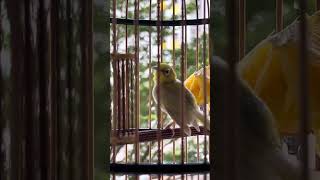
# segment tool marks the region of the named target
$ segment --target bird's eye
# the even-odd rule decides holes
[[[169,70],[164,70],[164,74],[167,75],[169,75],[170,70],[169,72]]]

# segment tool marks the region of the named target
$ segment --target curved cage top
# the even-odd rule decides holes
[[[155,1],[157,2],[151,0],[147,1],[140,1],[140,2],[127,0],[119,1],[113,0],[113,10],[111,11],[110,22],[117,24],[129,25],[152,26],[175,26],[190,25],[194,25],[209,24],[209,18],[210,14],[209,12],[210,8],[210,4],[209,0],[200,1],[196,0],[173,0]],[[135,11],[139,8],[139,12]]]

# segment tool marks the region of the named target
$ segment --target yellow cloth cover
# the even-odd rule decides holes
[[[206,86],[206,91],[207,97],[206,102],[207,100],[207,108],[209,108],[210,100],[210,67],[208,66],[206,66],[206,85],[204,85],[204,70],[203,68],[195,72],[186,79],[184,83],[186,87],[187,88],[192,92],[196,99],[197,104],[200,106],[200,105],[204,105],[205,101],[205,97],[204,94],[205,94],[204,90],[204,86]]]
[[[299,20],[296,20],[284,30],[280,32],[270,36],[257,45],[239,64],[239,71],[242,77],[256,93],[260,98],[264,100],[272,112],[276,119],[279,130],[282,134],[299,132],[299,122],[300,118],[299,109],[300,109],[299,88]],[[308,69],[309,85],[308,89],[309,101],[310,118],[312,129],[317,135],[318,153],[320,149],[320,12],[318,11],[313,15],[307,17],[308,21],[308,54],[309,58]]]

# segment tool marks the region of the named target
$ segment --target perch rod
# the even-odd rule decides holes
[[[111,137],[111,144],[120,145],[129,144],[133,144],[135,141],[135,132],[134,128],[129,130],[118,130],[121,132],[118,134],[126,134],[126,135],[115,137]],[[144,142],[153,141],[157,140],[157,129],[140,129],[138,133],[139,141],[140,142]],[[181,136],[181,132],[180,128],[177,128],[173,129],[161,129],[160,132],[160,138],[163,139],[167,139],[180,138]],[[195,128],[191,127],[191,132],[192,130],[191,136],[201,135],[205,135],[205,131],[203,127],[200,127],[200,132],[197,132]]]
[[[193,19],[189,20],[165,20],[161,21],[153,20],[137,20],[139,25],[142,26],[168,26],[173,27],[173,26],[192,25],[198,25],[209,24],[209,19]],[[127,25],[134,25],[134,22],[137,21],[132,19],[128,19],[116,18],[115,20],[112,18],[110,18],[110,22],[115,22],[116,24]],[[161,24],[158,24],[159,23]]]

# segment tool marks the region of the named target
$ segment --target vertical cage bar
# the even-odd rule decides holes
[[[152,69],[151,65],[152,61],[152,46],[151,42],[152,42],[151,36],[152,28],[153,27],[149,26],[148,31],[148,37],[149,35],[148,42],[149,50],[148,54],[149,66],[148,71],[149,69],[149,92],[148,101],[149,105],[148,110],[148,126],[150,130],[151,128],[151,107],[152,95],[151,97],[152,89],[151,85],[152,83],[152,77],[151,79],[152,73]],[[151,21],[151,17],[152,5],[151,0],[149,0],[149,21]]]
[[[172,57],[173,63],[173,68],[175,71],[176,65],[176,61],[175,57],[176,59],[175,44],[175,26],[173,26],[173,32],[172,36],[173,40],[173,52],[172,56],[174,57]],[[176,161],[176,150],[175,152],[176,144],[176,140],[173,140],[173,162],[175,165]],[[173,17],[172,15],[172,20],[175,20],[176,16],[175,12],[176,0],[172,0],[173,12],[172,11]],[[176,122],[174,120],[173,125],[174,130],[176,126]],[[175,179],[175,175],[173,178]]]
[[[207,101],[206,78],[206,50],[207,52],[206,45],[206,24],[204,24],[203,27],[203,60],[202,64],[203,72],[203,78],[204,96],[204,115],[205,119],[204,123],[204,127],[207,127],[208,125],[206,120],[207,118]],[[207,135],[204,135],[204,142],[205,140],[204,147],[204,162],[207,163]],[[203,15],[204,19],[206,19],[206,1],[204,0],[203,3],[204,8]],[[206,128],[203,129],[205,129],[204,131],[206,132]],[[206,134],[208,133],[204,133]]]
[[[136,139],[135,148],[136,152],[135,157],[135,162],[138,163],[140,162],[140,149],[138,132],[140,127],[140,83],[139,79],[140,74],[139,73],[140,69],[139,64],[139,39],[140,35],[139,30],[139,6],[140,2],[139,0],[135,0],[135,21],[134,25],[135,29],[135,71],[136,75],[135,73],[136,80],[135,78],[136,87],[135,85],[136,97],[135,101],[136,103],[136,128]]]
[[[118,116],[117,114],[117,121],[116,119],[117,125],[117,135],[120,136],[121,124],[121,116],[122,118],[121,113],[121,86],[120,79],[121,81],[120,72],[120,62],[117,58],[116,61],[116,72],[117,78],[116,76],[117,80],[116,78],[117,84],[117,112]]]
[[[162,64],[163,60],[163,27],[162,23],[161,23],[160,30],[160,61]],[[162,22],[163,22],[163,18],[164,4],[165,1],[162,0],[161,2],[160,15],[161,22]],[[161,139],[161,163],[163,163],[163,157],[164,159],[163,150],[163,139]],[[161,129],[163,129],[164,116],[163,116],[161,112]]]
[[[126,23],[125,30],[125,51],[127,55],[128,53],[128,26]],[[125,163],[128,163],[128,146],[126,143],[125,148]],[[126,19],[128,19],[128,0],[126,0],[125,11],[126,13]],[[129,112],[125,112],[128,113],[128,128],[125,129],[129,129],[130,125],[129,114]],[[128,101],[127,102],[129,107],[129,96],[128,98]],[[132,71],[133,71],[133,69],[129,69]],[[127,176],[124,178],[127,179]],[[125,72],[128,73],[128,71]],[[129,92],[128,89],[127,91]],[[127,133],[129,134],[128,131]],[[132,76],[131,78],[133,78]],[[133,125],[132,127],[134,127]],[[133,122],[133,119],[132,120]]]
[[[130,103],[129,98],[129,64],[131,60],[132,59],[125,59],[125,81],[126,87],[125,85],[126,95],[125,93],[126,105],[125,111],[126,117],[125,116],[126,121],[124,122],[126,122],[125,129],[128,130],[130,129],[129,122],[130,122],[129,119],[129,107]],[[127,164],[128,159],[127,158],[128,145],[127,144],[125,145],[126,157],[125,161]]]
[[[118,103],[118,90],[119,92],[118,85],[118,80],[117,82],[118,76],[118,61],[117,61],[114,59],[116,58],[112,59],[113,71],[113,80],[114,78],[113,87],[114,85],[113,92],[113,135],[114,137],[118,136],[118,130],[119,124],[118,126],[119,119],[118,114],[119,116]],[[113,14],[112,23],[112,37],[113,55],[117,54],[116,53],[116,0],[113,0],[112,3],[112,10]],[[117,147],[115,143],[113,145],[112,143],[113,154],[112,159],[112,163],[116,163],[116,149]],[[115,179],[115,174],[113,174],[113,179]]]
[[[125,85],[126,95],[125,93],[126,105],[125,112],[126,116],[125,119],[126,119],[125,123],[126,121],[125,129],[129,130],[130,129],[129,122],[130,124],[129,117],[129,112],[130,114],[129,109],[130,103],[129,98],[130,100],[129,95],[129,64],[131,60],[132,59],[126,59],[125,62],[125,81],[126,87]],[[125,145],[126,151],[126,164],[127,162],[127,148],[128,150],[127,144]]]
[[[4,83],[2,75],[2,62],[3,60],[1,55],[0,57],[0,120],[1,118],[0,125],[0,179],[6,179],[5,164],[5,153],[2,149],[2,148],[4,144],[3,138],[2,138],[6,121],[6,120],[4,117],[4,110],[3,105],[4,99],[3,101],[4,93]],[[3,19],[4,18],[0,18],[0,54],[2,54],[3,40],[4,35],[2,34],[4,33],[3,30],[2,23],[3,25]],[[2,7],[2,0],[0,0],[0,15],[1,17],[3,16]]]
[[[161,114],[160,103],[161,97],[159,83],[160,85],[160,75],[159,77],[160,69],[160,5],[161,1],[159,0],[157,0],[157,63],[158,67],[157,72],[157,86],[158,86],[156,90],[158,103],[157,106],[157,136],[158,148],[157,150],[158,164],[161,164],[161,147],[160,133],[161,123]]]
[[[117,135],[117,111],[117,99],[118,101],[117,94],[117,89],[118,91],[117,84],[117,79],[116,81],[117,75],[117,64],[115,60],[116,59],[112,59],[113,73],[113,84],[114,88],[113,89],[113,121],[112,125],[113,137],[116,137]],[[116,161],[116,145],[114,142],[112,145],[113,152],[113,156],[112,161],[114,164]]]
[[[187,75],[188,59],[187,53],[188,48],[187,35],[188,26],[186,22],[187,20],[187,7],[186,0],[183,0],[183,6],[184,14],[182,20],[184,20],[184,40],[185,38],[184,43],[184,55],[185,53],[184,62],[184,73],[185,71],[184,75],[184,79],[186,79]]]
[[[128,62],[128,95],[128,104],[129,102],[128,111],[128,128],[130,129],[134,128],[133,123],[134,115],[134,109],[133,92],[133,88],[134,90],[133,83],[133,65],[134,59],[130,59]],[[133,131],[131,131],[127,133],[130,135],[135,132]]]
[[[209,9],[210,5],[210,0],[205,1],[207,2],[208,9],[207,7],[208,18],[210,18],[210,7]]]
[[[196,25],[196,54],[195,58],[196,62],[196,70],[199,70],[199,25]],[[196,140],[197,138],[196,142],[197,146],[197,161],[199,164],[200,158],[200,150],[199,145],[200,147],[199,139],[199,135],[197,135]],[[198,0],[195,1],[196,5],[196,19],[199,20],[199,9]],[[198,174],[198,180],[199,180],[200,176]]]
[[[120,132],[122,133],[121,136],[123,136],[125,132],[124,130],[124,126],[123,113],[124,115],[123,108],[123,98],[122,94],[123,90],[123,82],[122,65],[122,59],[118,59],[117,57],[118,67],[118,78],[119,76],[118,83],[118,88],[119,86],[118,93],[119,94],[118,97],[119,101],[118,102],[118,107],[119,115],[118,119],[119,127]]]
[[[115,137],[119,135],[118,132],[119,134],[118,128],[119,130],[119,124],[118,126],[119,119],[118,114],[119,116],[118,103],[118,93],[119,89],[118,87],[118,83],[117,79],[119,79],[118,76],[118,61],[115,61],[115,59],[112,60],[113,68],[113,74],[114,80],[113,87],[114,85],[113,98],[113,132],[114,130],[113,136]],[[116,52],[116,0],[113,0],[112,3],[113,18],[112,19],[112,39],[113,53],[115,56]],[[116,144],[113,144],[113,157],[112,162],[115,163],[116,163],[116,148],[117,148]],[[115,179],[115,174],[113,174],[113,179]]]
[[[152,71],[151,67],[152,59],[152,43],[151,36],[152,28],[150,25],[148,29],[149,41],[149,69],[149,85],[148,107],[148,128],[151,129],[151,121],[152,121],[151,117],[152,111],[151,113],[152,97]],[[149,156],[149,162],[150,164],[152,160],[151,154],[152,144],[150,141],[148,145],[149,146],[148,150]],[[152,0],[149,0],[149,21],[151,21],[152,4]]]
[[[176,64],[176,59],[175,61],[176,56],[175,47],[175,26],[171,27],[173,28],[173,32],[172,36],[173,40],[173,67],[175,70]],[[173,21],[177,18],[175,17],[176,15],[175,9],[176,5],[176,0],[172,0],[173,11],[172,14],[173,14],[172,19]],[[175,125],[175,122],[174,123]]]
[[[126,23],[125,28],[125,52],[128,53],[128,26]],[[125,15],[125,19],[128,19],[128,0],[126,0],[126,4]]]
[[[130,104],[129,91],[129,79],[126,80],[128,81],[127,84],[128,84],[127,89],[127,119],[128,127],[127,127],[128,129],[132,127],[130,126],[129,109]],[[125,51],[127,55],[128,53],[128,27],[126,23],[125,28]],[[128,161],[128,146],[126,143],[125,148],[125,163],[129,162]],[[126,7],[125,12],[125,19],[128,19],[128,0],[126,0],[125,9]],[[126,76],[129,76],[129,72],[127,70],[126,72]],[[128,64],[126,64],[126,67],[128,67]],[[131,102],[131,106],[133,105]],[[128,61],[125,62],[129,63]],[[132,71],[132,69],[129,70]]]
[[[184,49],[184,67],[183,65],[184,71],[184,75],[182,83],[182,85],[184,81],[187,77],[187,69],[188,63],[187,65],[188,60],[188,56],[187,55],[188,51],[186,50],[188,50],[187,33],[188,27],[185,22],[185,26],[184,30],[185,34],[184,40],[185,38],[184,43],[185,41],[184,46],[185,44]],[[185,139],[185,149],[186,153],[185,160],[187,164],[188,162],[188,136],[186,136]],[[183,0],[183,9],[185,13],[184,14],[183,20],[187,21],[187,9],[186,0]],[[184,94],[183,97],[184,99]]]
[[[246,49],[246,0],[239,0],[239,54],[240,52],[239,57],[241,60],[244,57]]]
[[[113,12],[112,25],[112,29],[113,39],[112,37],[113,43],[112,42],[113,46],[113,54],[116,54],[117,50],[116,41],[117,37],[116,30],[116,26],[117,22],[116,17],[116,9],[117,5],[116,0],[113,0]]]
[[[184,92],[183,90],[184,86],[183,81],[184,83],[185,69],[185,49],[184,36],[185,30],[184,32],[185,26],[184,15],[185,11],[184,6],[185,0],[182,0],[181,3],[181,17],[182,21],[181,30],[181,62],[180,66],[181,74],[181,81],[180,98],[180,103],[181,107],[180,108],[181,112],[180,116],[181,120],[181,127],[180,125],[181,133],[181,164],[184,164],[185,156],[185,144],[184,146],[185,140],[184,142],[185,133],[184,129],[186,125],[185,122],[184,115],[185,105],[183,99],[184,101]]]
[[[299,86],[300,96],[300,133],[302,152],[302,162],[303,166],[302,171],[302,175],[301,179],[306,180],[310,180],[309,163],[309,150],[308,133],[310,132],[309,115],[309,104],[308,93],[309,87],[308,68],[308,64],[307,41],[307,20],[306,18],[307,4],[305,0],[299,0],[300,12],[300,22],[299,26],[300,34],[299,45],[300,53],[299,51],[300,67],[300,73],[299,80],[300,88]]]
[[[199,67],[199,25],[196,25],[196,59],[195,57],[196,61],[196,68],[198,71]],[[199,11],[198,0],[194,1],[196,2],[196,19],[199,20]]]
[[[121,100],[122,112],[121,116],[122,114],[122,129],[124,130],[123,133],[126,133],[127,132],[126,123],[126,111],[125,100],[126,102],[125,93],[126,89],[125,86],[125,64],[126,58],[122,59],[121,60],[121,88],[122,86],[121,91]]]
[[[232,180],[237,179],[238,169],[238,146],[240,135],[237,131],[239,126],[239,91],[238,87],[236,83],[237,76],[236,71],[236,65],[239,60],[239,45],[237,40],[237,36],[239,33],[239,24],[237,15],[239,12],[237,8],[237,1],[233,0],[229,0],[227,5],[228,25],[228,52],[227,61],[229,64],[230,70],[230,74],[227,81],[228,88],[227,97],[225,97],[227,100],[227,108],[228,112],[226,115],[226,121],[224,124],[225,137],[225,142],[226,147],[224,148],[225,152],[226,166],[227,170],[225,176],[228,179]]]
[[[320,10],[320,0],[316,0],[316,9],[317,11]]]
[[[131,86],[130,84],[131,93],[130,97],[131,99],[131,103],[134,104],[134,94],[135,96],[134,89],[135,89],[134,86],[134,60],[131,60],[130,63],[130,82]],[[131,124],[130,127],[133,128],[134,128],[134,119],[135,115],[134,110],[135,108],[133,104],[131,107],[131,121],[130,119]]]
[[[117,96],[117,120],[116,118],[117,126],[117,133],[118,137],[120,136],[121,124],[121,109],[120,102],[121,102],[120,100],[121,96],[120,92],[121,92],[120,73],[120,61],[117,59],[115,63],[116,63],[116,76],[117,86],[117,90],[116,94],[117,92],[116,98]]]
[[[283,17],[284,19],[283,12],[283,0],[276,0],[276,31],[279,32],[283,29]]]

